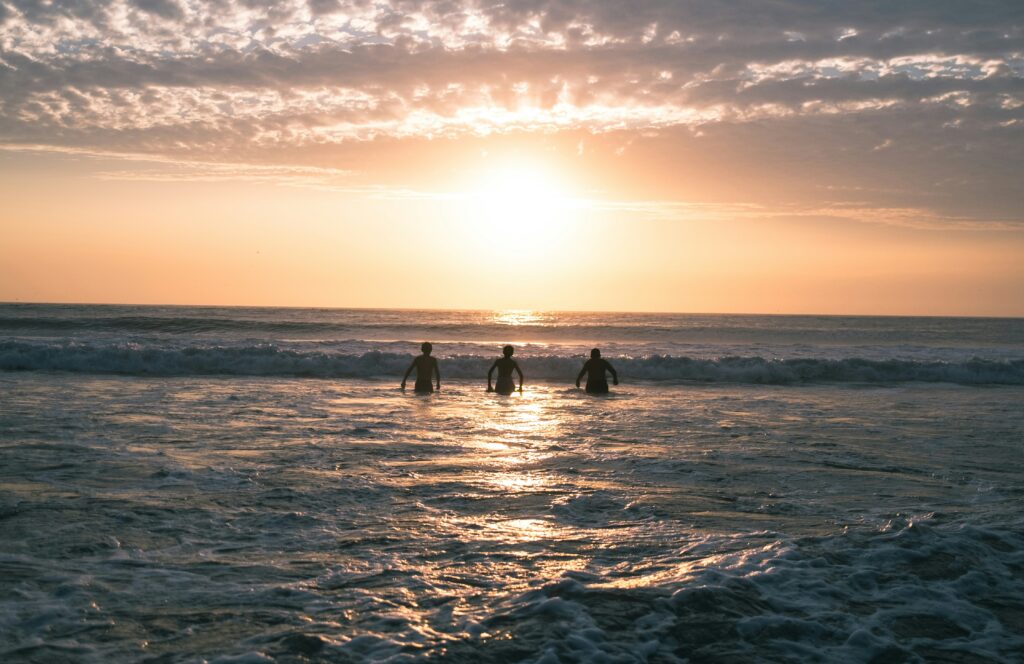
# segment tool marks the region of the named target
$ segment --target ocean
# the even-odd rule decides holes
[[[0,304],[0,662],[538,662],[1004,662],[1024,659],[1024,319],[491,312]],[[429,396],[400,391],[398,382],[422,341],[432,341],[441,372],[441,390]],[[621,382],[607,397],[590,396],[573,387],[576,374],[595,345],[618,371]],[[487,394],[486,370],[509,342],[526,376],[523,394]]]

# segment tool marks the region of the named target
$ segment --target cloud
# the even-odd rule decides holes
[[[132,4],[142,10],[165,19],[174,20],[179,20],[184,17],[184,13],[181,7],[177,3],[172,0],[132,0]]]
[[[345,181],[352,173],[345,170],[304,165],[274,165],[217,161],[213,162],[172,158],[150,154],[117,152],[78,148],[39,145],[0,144],[0,152],[54,154],[90,159],[103,163],[115,162],[133,166],[122,170],[98,170],[94,173],[99,179],[162,182],[198,182],[231,181],[266,182],[281,184],[311,184],[330,185]]]
[[[1024,207],[1024,196],[1005,186],[1010,168],[1019,168],[1024,117],[1024,6],[1017,0],[966,3],[950,0],[827,2],[800,0],[759,1],[511,0],[500,3],[448,0],[287,0],[270,4],[248,0],[51,0],[5,0],[0,8],[0,142],[225,161],[264,160],[284,152],[301,161],[304,153],[330,149],[342,161],[360,142],[526,133],[584,132],[592,134],[662,132],[665,153],[687,132],[741,159],[743,143],[803,155],[799,134],[813,135],[817,154],[843,160],[838,169],[856,185],[868,185],[878,176],[915,181],[904,189],[905,201],[875,201],[888,209],[915,207],[922,195],[951,218],[969,212],[944,192],[959,192],[981,216],[994,205],[1003,210]],[[790,167],[819,182],[829,178],[823,157],[812,155]],[[999,197],[995,204],[971,193],[980,190]]]

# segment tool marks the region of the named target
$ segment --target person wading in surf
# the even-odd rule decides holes
[[[613,379],[613,384],[618,385],[617,373],[610,363],[601,358],[600,349],[594,348],[591,352],[591,357],[583,366],[576,379],[576,387],[579,388],[582,377],[587,373],[586,392],[593,394],[607,394],[609,389],[605,372],[611,372]]]
[[[495,391],[501,394],[509,395],[516,389],[512,377],[513,370],[518,373],[519,379],[519,392],[522,393],[523,374],[517,362],[511,358],[515,349],[510,345],[506,345],[503,349],[503,357],[496,359],[489,370],[487,375],[488,381],[488,392]],[[495,369],[499,370],[496,386],[492,388],[492,375]]]
[[[402,380],[401,389],[405,390],[407,379],[415,367],[417,374],[414,391],[418,393],[430,393],[434,391],[431,378],[436,375],[437,390],[440,390],[440,376],[437,359],[431,356],[432,344],[425,341],[421,346],[422,355],[413,359]]]

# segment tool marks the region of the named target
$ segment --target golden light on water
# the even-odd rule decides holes
[[[500,488],[515,492],[535,491],[548,485],[549,481],[540,474],[509,472],[496,473],[490,478],[489,483]]]
[[[494,312],[492,317],[493,323],[504,325],[514,326],[543,324],[549,320],[550,316],[537,311],[525,310],[504,310]]]
[[[471,446],[482,450],[496,452],[507,452],[513,450],[508,444],[497,441],[469,441]]]
[[[495,522],[487,524],[489,529],[498,533],[505,539],[524,542],[534,540],[554,538],[560,535],[566,529],[561,529],[547,519],[523,518]]]
[[[521,394],[516,393],[506,398],[516,400],[515,409],[500,414],[486,423],[487,427],[500,437],[501,442],[525,447],[532,453],[544,451],[534,447],[555,439],[559,432],[561,422],[557,415],[549,411],[552,399],[547,393],[538,394],[536,390],[529,390]]]

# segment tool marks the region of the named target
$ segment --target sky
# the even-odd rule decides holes
[[[663,0],[515,0],[501,1],[241,0],[0,0],[0,301],[578,310],[1024,316],[1024,4],[1019,0]]]

